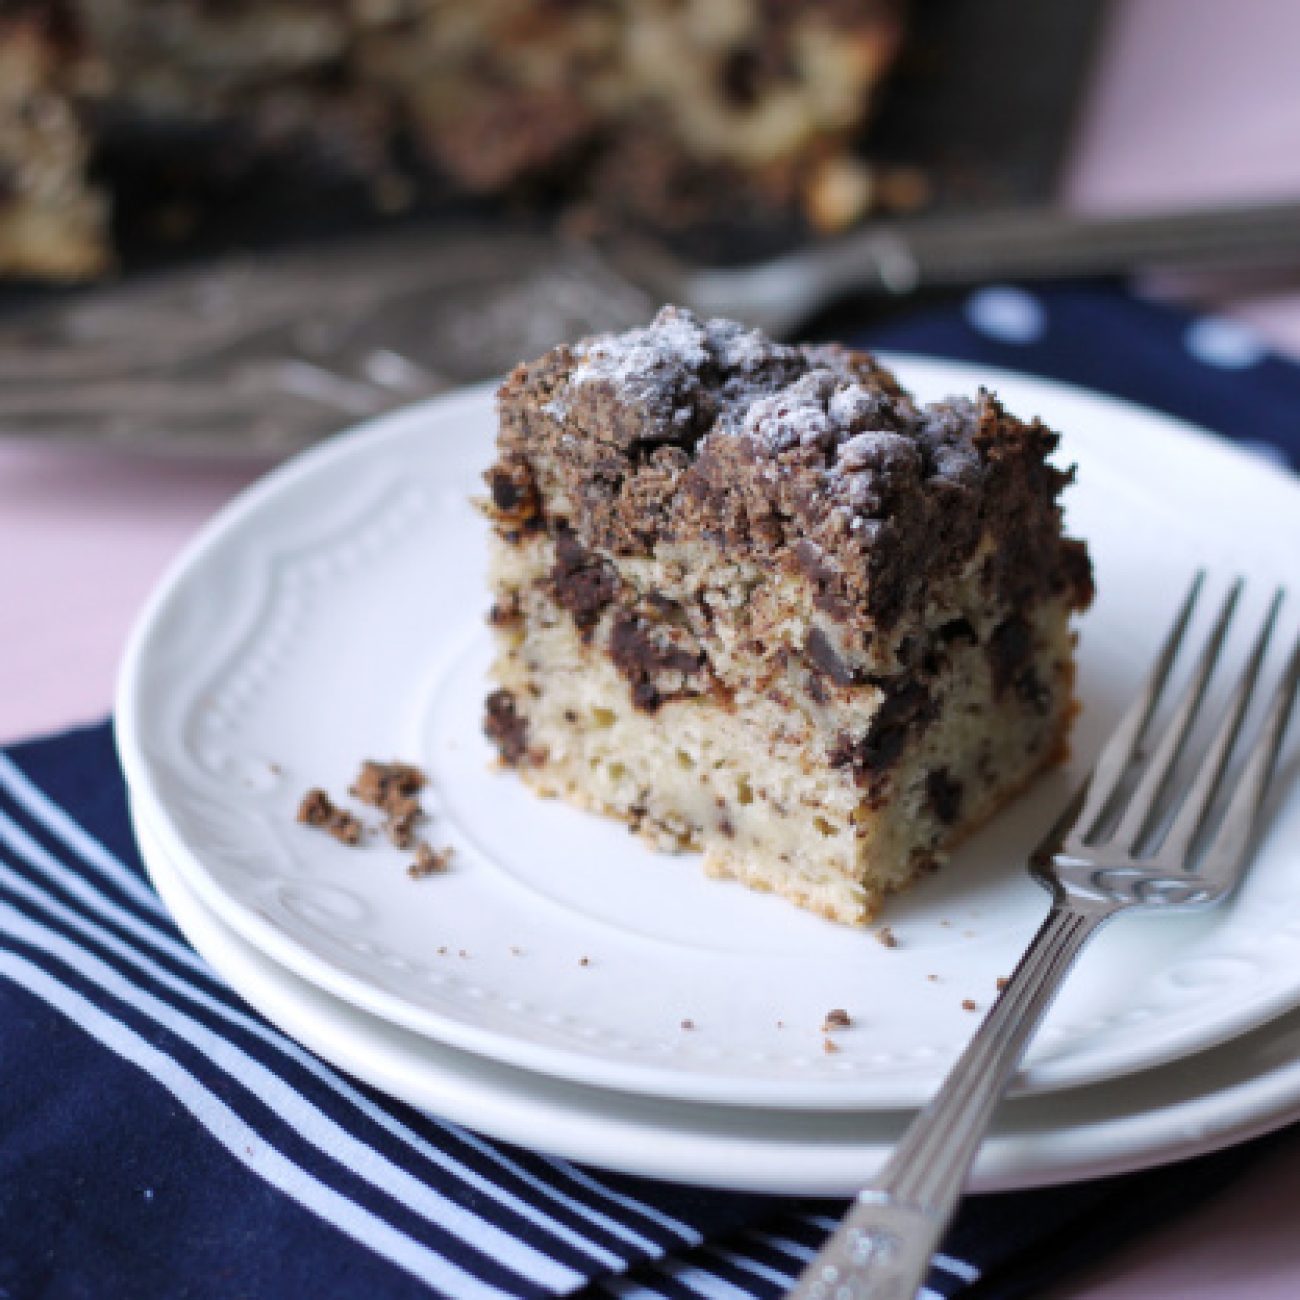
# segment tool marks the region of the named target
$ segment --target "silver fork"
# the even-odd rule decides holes
[[[1230,896],[1241,877],[1300,678],[1300,639],[1293,648],[1222,814],[1211,816],[1258,678],[1284,593],[1276,592],[1221,722],[1185,792],[1168,808],[1171,779],[1200,708],[1242,590],[1241,581],[1231,587],[1166,729],[1145,753],[1144,741],[1205,580],[1202,572],[1193,582],[1146,684],[1106,744],[1087,783],[1031,859],[1030,872],[1052,894],[1051,910],[979,1029],[934,1098],[914,1120],[876,1180],[856,1198],[854,1206],[790,1291],[788,1300],[911,1300],[957,1204],[983,1136],[1035,1030],[1086,941],[1120,912],[1200,909]]]

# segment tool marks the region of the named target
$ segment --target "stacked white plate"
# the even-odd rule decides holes
[[[1139,682],[1194,568],[1205,566],[1221,586],[1239,572],[1250,576],[1245,613],[1261,609],[1279,582],[1300,589],[1300,489],[1292,479],[1198,431],[1092,393],[954,364],[897,358],[899,373],[925,399],[992,386],[1013,410],[1065,431],[1062,459],[1078,463],[1068,525],[1092,545],[1101,596],[1082,624],[1079,729],[1073,766],[1043,781],[935,876],[890,907],[894,947],[702,874],[693,858],[656,856],[616,825],[535,796],[491,766],[479,723],[488,654],[482,530],[470,503],[492,451],[492,391],[481,387],[388,416],[289,463],[227,509],[180,560],[141,616],[123,668],[116,719],[141,849],[156,885],[194,945],[260,1011],[327,1059],[398,1097],[500,1138],[627,1172],[766,1191],[845,1193],[868,1179],[971,1032],[1047,908],[1022,866]],[[1213,914],[1119,920],[1090,947],[1046,1023],[974,1173],[979,1188],[1011,1187],[1111,1173],[1207,1151],[1300,1117],[1300,755],[1294,741],[1284,754],[1253,871],[1237,898]],[[415,882],[403,854],[378,840],[352,850],[294,822],[298,799],[312,785],[343,795],[363,758],[415,760],[429,773],[430,840],[455,849],[450,872]],[[852,1027],[826,1034],[822,1022],[833,1007],[848,1010]],[[1247,617],[1223,673],[1244,657]],[[1278,646],[1296,634],[1290,610]]]

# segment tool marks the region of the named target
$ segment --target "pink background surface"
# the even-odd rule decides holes
[[[195,529],[257,473],[257,467],[157,462],[102,452],[0,444],[0,743],[106,715],[110,707],[117,658],[134,615],[165,566]],[[1095,210],[1133,209],[1166,203],[1300,195],[1300,3],[1288,0],[1127,0],[1117,3],[1068,188],[1073,204]],[[1293,1223],[1300,1200],[1300,1139],[1290,1139],[1222,1195],[1053,1293],[1057,1300],[1209,1299],[1278,1300],[1300,1296],[1300,1236]],[[1300,357],[1300,272],[1273,277],[1265,287],[1167,279],[1162,288],[1250,320],[1280,348]]]

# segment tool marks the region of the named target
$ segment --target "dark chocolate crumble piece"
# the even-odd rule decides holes
[[[927,804],[935,819],[946,825],[952,825],[959,815],[963,790],[961,782],[953,779],[946,768],[938,768],[928,773],[925,786]]]
[[[497,747],[504,763],[515,766],[527,752],[527,722],[518,712],[513,692],[505,689],[497,689],[489,694],[485,703],[484,733]]]
[[[934,715],[935,705],[925,686],[918,682],[905,680],[881,685],[886,694],[884,700],[865,733],[857,738],[844,734],[829,757],[832,766],[849,766],[860,779],[887,770],[898,759],[911,735],[926,725]]]
[[[687,676],[700,671],[704,664],[703,655],[682,648],[664,640],[652,625],[633,615],[619,614],[611,627],[609,643],[610,658],[618,670],[630,683],[634,705],[647,712],[654,712],[665,699],[656,682],[660,672],[675,672]]]
[[[618,590],[618,580],[612,569],[602,558],[587,551],[578,543],[570,528],[558,529],[555,538],[555,561],[551,576],[556,601],[571,614],[577,626],[586,632],[594,625],[602,610],[612,601]]]

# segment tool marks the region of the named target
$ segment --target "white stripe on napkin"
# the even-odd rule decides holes
[[[154,914],[165,915],[165,908],[158,896],[141,877],[125,868],[114,855],[88,833],[63,809],[23,773],[7,754],[0,752],[0,783],[15,801],[36,821],[45,825],[60,839],[76,852],[81,859],[127,892],[143,907]]]
[[[114,884],[143,899],[151,911],[166,915],[160,900],[133,871],[82,828],[4,754],[0,752],[0,785],[28,814]],[[660,1244],[533,1175],[493,1148],[454,1126],[439,1122],[440,1127],[561,1204],[583,1215],[595,1224],[644,1250],[660,1252]],[[87,886],[75,890],[96,912],[110,911],[137,934],[143,922],[119,908],[76,873],[70,873],[14,823],[0,814],[0,839],[6,825],[21,838],[22,849],[9,842],[35,865],[41,865],[64,885]],[[548,1164],[564,1180],[578,1184],[603,1201],[663,1226],[690,1245],[700,1240],[692,1229],[635,1198],[619,1193],[586,1176],[565,1161],[549,1159]],[[149,925],[145,932],[161,948],[190,967],[211,974],[206,964],[188,946],[177,944],[170,936]],[[405,1126],[394,1120],[389,1131],[411,1146],[422,1141]],[[275,1044],[301,1062],[304,1054],[285,1036],[273,1030]],[[316,1070],[317,1076],[339,1093],[338,1076],[331,1070]]]
[[[793,1282],[798,1274],[796,1270],[780,1270],[764,1262],[750,1258],[732,1249],[715,1248],[712,1253],[736,1267],[764,1278],[787,1289]]]
[[[312,1213],[443,1294],[462,1300],[506,1300],[509,1294],[478,1279],[311,1176],[281,1154],[178,1063],[74,991],[16,953],[0,950],[0,971],[69,1018],[111,1050],[137,1066],[177,1098],[236,1159]]]
[[[936,1253],[932,1258],[932,1264],[940,1268],[967,1283],[974,1283],[980,1276],[980,1271],[976,1266],[952,1256],[942,1253]]]
[[[626,1260],[559,1222],[476,1171],[465,1166],[401,1124],[302,1049],[275,1030],[211,997],[198,987],[191,985],[102,927],[81,916],[0,863],[0,881],[57,920],[115,953],[120,960],[146,975],[156,985],[160,985],[277,1048],[331,1088],[379,1126],[440,1167],[608,1267],[623,1267]],[[15,829],[0,813],[0,840],[12,836]],[[223,1038],[231,1053],[252,1062],[235,1044]],[[316,1110],[298,1093],[294,1092],[302,1107]],[[243,1082],[242,1067],[231,1076]],[[186,1023],[198,1024],[186,1016]]]
[[[613,1201],[662,1225],[677,1235],[688,1245],[694,1246],[703,1243],[703,1236],[694,1228],[651,1206],[605,1187],[604,1193]],[[574,1179],[583,1185],[598,1190],[602,1190],[600,1184],[580,1170],[552,1157],[542,1157],[550,1167],[568,1169]]]
[[[260,1062],[126,978],[97,957],[0,900],[0,927],[72,967],[120,1002],[136,1009],[200,1052],[276,1114],[283,1123],[333,1161],[414,1212],[520,1276],[554,1288],[571,1287],[585,1280],[582,1274],[538,1250],[448,1198],[392,1162],[310,1104],[299,1093]]]

